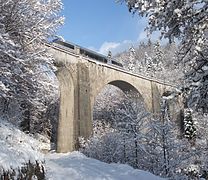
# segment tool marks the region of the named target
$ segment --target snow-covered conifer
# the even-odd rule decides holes
[[[187,109],[184,109],[184,136],[188,139],[193,141],[194,139],[195,141],[196,135],[196,128],[192,117],[192,113],[190,109],[189,108],[185,108]]]
[[[153,62],[152,58],[146,53],[148,52],[145,52],[144,63],[145,66],[144,67],[145,70],[144,70],[148,75],[152,76],[152,75],[154,71]]]
[[[128,59],[129,63],[128,67],[129,71],[134,72],[135,70],[135,65],[136,67],[135,62],[136,64],[135,57],[135,50],[133,46],[129,48],[129,61]]]
[[[48,118],[41,118],[46,115],[47,108],[55,103],[57,96],[57,82],[53,72],[55,69],[52,57],[47,52],[45,44],[54,34],[59,26],[63,22],[63,18],[60,18],[59,14],[62,4],[60,0],[45,0],[47,1],[39,0],[0,0],[0,10],[1,14],[0,23],[0,84],[0,98],[3,103],[4,113],[0,115],[11,120],[14,119],[15,123],[23,126],[24,131],[36,132],[35,127],[43,127],[44,126],[50,129],[50,123],[48,123]],[[12,114],[6,111],[12,106],[16,106],[16,112],[13,117],[6,117]]]
[[[160,45],[159,41],[157,41],[154,45],[154,50],[153,63],[154,67],[156,70],[157,71],[162,71],[162,70],[164,67],[163,62],[164,64],[164,54]]]

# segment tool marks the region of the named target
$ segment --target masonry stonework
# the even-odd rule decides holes
[[[58,69],[57,78],[58,76],[60,91],[60,107],[57,142],[57,152],[69,152],[75,150],[77,147],[78,137],[83,136],[81,137],[88,138],[92,132],[92,113],[95,99],[97,96],[107,84],[111,84],[126,92],[131,90],[140,93],[146,107],[150,112],[159,113],[160,111],[160,98],[163,93],[168,90],[173,89],[171,86],[142,76],[130,73],[118,67],[103,63],[99,63],[95,60],[85,57],[74,52],[70,52],[54,47],[49,49],[54,56]]]

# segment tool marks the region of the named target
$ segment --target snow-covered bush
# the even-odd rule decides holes
[[[30,179],[29,177],[34,175],[44,177],[44,160],[42,152],[46,152],[50,150],[50,142],[44,137],[38,136],[40,137],[35,137],[31,135],[28,135],[21,131],[16,127],[10,123],[7,122],[0,118],[0,134],[1,132],[0,141],[0,179]]]
[[[14,179],[23,180],[23,179],[28,180],[34,179],[34,180],[38,179],[39,180],[44,180],[45,178],[45,171],[44,166],[38,163],[38,161],[37,160],[35,164],[33,164],[29,162],[25,164],[20,168],[18,168],[18,170],[13,169],[5,171],[6,170],[0,171],[0,177],[2,180],[6,180],[6,179],[10,180]]]

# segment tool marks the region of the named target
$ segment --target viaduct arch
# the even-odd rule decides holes
[[[50,45],[49,49],[53,55],[56,61],[56,65],[58,68],[57,76],[60,84],[60,103],[57,144],[57,152],[68,152],[77,149],[77,141],[80,136],[87,138],[89,137],[92,131],[92,112],[95,99],[105,85],[110,84],[119,88],[125,92],[131,90],[137,92],[139,92],[143,99],[147,109],[152,112],[157,113],[160,111],[160,97],[165,91],[173,89],[173,87],[167,84],[135,74],[127,72],[120,67],[98,61],[94,58],[90,57],[80,52],[80,49],[75,48],[69,48],[62,45]],[[89,53],[93,53],[97,56],[103,56],[91,51]]]

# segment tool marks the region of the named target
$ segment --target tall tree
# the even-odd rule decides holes
[[[34,126],[39,126],[40,121],[39,119],[47,110],[47,106],[54,103],[54,91],[57,92],[57,83],[54,83],[53,74],[54,67],[53,64],[53,60],[47,52],[45,44],[55,33],[59,25],[63,23],[63,18],[58,15],[62,7],[61,0],[0,0],[0,11],[1,14],[0,23],[0,96],[1,102],[3,102],[2,106],[5,110],[2,115],[6,115],[7,106],[14,104],[19,107],[17,108],[21,113],[20,120],[18,121],[18,117],[12,117],[17,121],[22,125],[24,130],[31,131]]]
[[[207,79],[208,69],[208,50],[207,46],[208,26],[208,4],[207,0],[182,0],[180,1],[172,0],[117,0],[121,2],[126,2],[130,12],[137,13],[142,16],[148,16],[148,26],[147,28],[150,34],[151,32],[159,30],[161,33],[161,37],[168,38],[169,42],[173,42],[177,38],[180,43],[179,60],[185,64],[187,71],[186,73],[189,84],[192,90],[192,96],[194,96],[194,99],[190,99],[195,102],[197,109],[203,109],[204,112],[208,111],[208,97],[206,92],[208,91]]]

